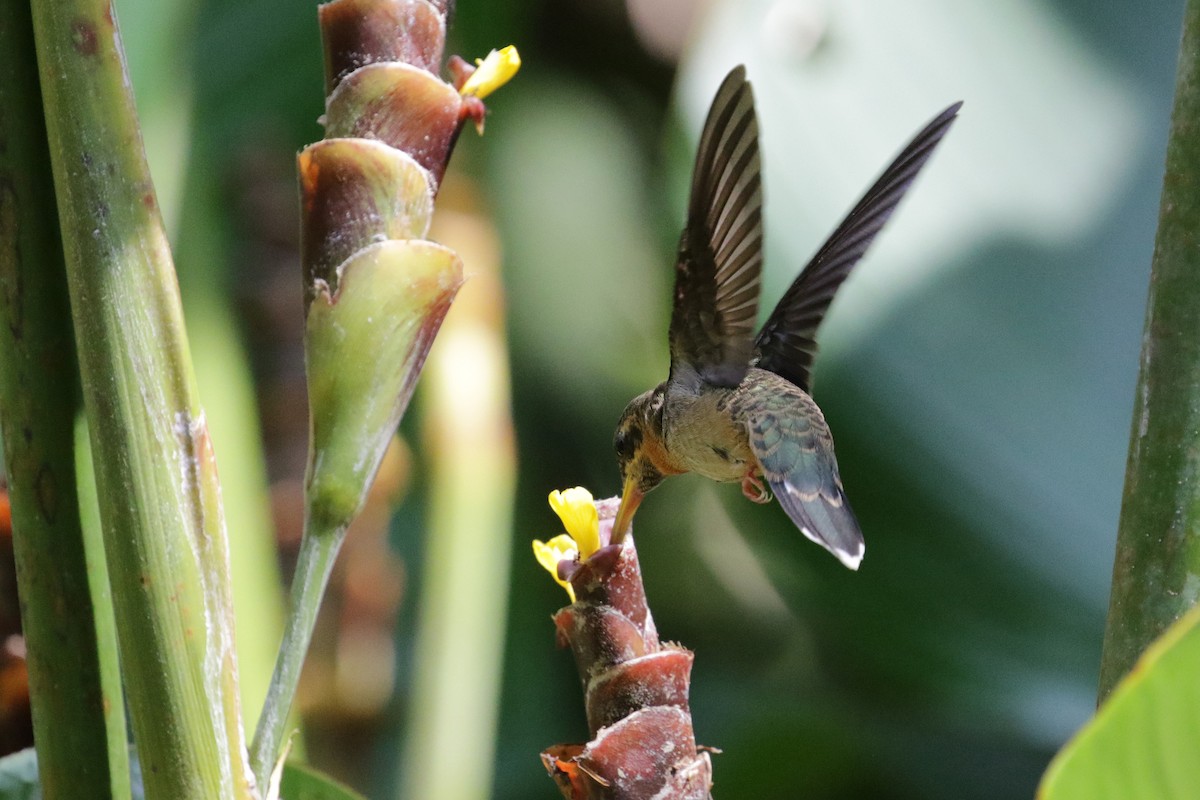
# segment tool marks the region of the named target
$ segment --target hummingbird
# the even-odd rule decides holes
[[[917,133],[841,222],[793,282],[755,336],[763,252],[762,195],[758,130],[752,90],[743,65],[730,71],[716,93],[701,134],[691,184],[686,222],[676,254],[673,308],[669,329],[670,367],[668,380],[631,400],[621,416],[613,439],[623,487],[611,541],[620,544],[642,499],[666,477],[691,471],[720,482],[740,481],[744,496],[757,503],[768,503],[773,495],[804,536],[827,549],[852,571],[859,567],[865,548],[862,532],[845,496],[828,425],[810,394],[816,332],[839,286],[866,251],[957,116],[961,102],[949,106]]]

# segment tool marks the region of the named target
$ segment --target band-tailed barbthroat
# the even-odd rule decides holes
[[[751,88],[741,65],[730,72],[716,93],[700,138],[685,225],[676,256],[674,300],[669,332],[670,366],[669,379],[631,401],[620,418],[614,443],[624,486],[611,541],[620,543],[643,496],[668,476],[692,471],[718,481],[741,481],[743,494],[753,502],[766,503],[773,493],[800,531],[855,570],[865,553],[862,532],[844,494],[829,429],[821,411],[810,395],[810,372],[816,351],[815,334],[836,291],[870,245],[958,114],[959,102],[941,112],[909,142],[810,260],[755,336],[763,252],[762,201],[758,129]]]

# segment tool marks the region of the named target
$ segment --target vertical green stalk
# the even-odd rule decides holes
[[[227,524],[235,534],[230,538],[232,583],[236,621],[239,685],[246,726],[253,725],[266,693],[284,617],[284,602],[271,515],[264,457],[252,376],[244,344],[239,338],[230,299],[222,281],[213,278],[214,266],[229,252],[220,229],[220,164],[206,137],[197,137],[191,144],[191,162],[186,170],[183,218],[187,221],[176,237],[175,251],[190,340],[197,343],[192,354],[213,441],[221,457],[222,497]]]
[[[128,702],[148,798],[254,797],[246,766],[239,711],[226,542],[213,452],[195,390],[174,271],[144,155],[113,8],[106,0],[33,0],[33,20],[77,346]]]
[[[484,225],[459,226],[464,252],[477,272],[461,293],[439,336],[435,358],[427,366],[422,400],[425,441],[430,463],[430,510],[417,637],[413,702],[403,763],[402,798],[450,797],[471,800],[490,797],[500,676],[507,605],[515,465],[508,365],[503,326],[503,290],[499,278],[498,252],[471,251],[470,245],[487,239]]]
[[[120,702],[106,703],[105,712],[112,720],[108,737],[109,763],[114,775],[114,797],[124,797],[128,792],[130,751],[125,700],[119,661],[119,645],[110,579],[107,565],[89,433],[85,415],[77,413],[74,422],[75,481],[77,486],[80,523],[82,530],[89,581],[96,613],[94,619],[98,641],[107,643],[111,652],[101,663],[101,685],[106,698],[117,698]],[[99,609],[106,609],[106,613],[99,613]]]
[[[55,210],[29,5],[22,0],[0,3],[0,210],[0,434],[3,438],[14,525],[13,540],[28,661],[31,700],[42,796],[48,799],[130,797],[124,708],[107,578],[99,536],[92,538],[90,561],[78,505],[73,431],[80,386],[73,346],[66,278]]]
[[[1185,15],[1158,228],[1155,246],[1109,612],[1102,659],[1099,696],[1103,700],[1150,642],[1200,598],[1200,245],[1200,0],[1189,0]]]
[[[278,657],[250,749],[250,764],[261,783],[272,772],[282,744],[292,700],[297,689],[302,668],[310,643],[322,599],[335,561],[346,533],[345,527],[317,530],[307,521],[290,590],[291,606],[286,621]]]
[[[240,693],[246,725],[252,725],[266,692],[283,620],[284,602],[269,502],[261,432],[248,355],[240,335],[229,284],[227,208],[223,183],[231,148],[228,138],[214,135],[204,121],[214,117],[214,102],[197,90],[194,45],[201,0],[129,0],[120,7],[145,18],[140,25],[125,28],[128,65],[140,112],[140,126],[156,191],[174,253],[195,372],[214,447],[221,455],[222,500],[227,527],[235,533],[230,539]]]

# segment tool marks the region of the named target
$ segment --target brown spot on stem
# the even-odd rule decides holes
[[[77,52],[85,56],[95,56],[98,51],[98,39],[95,29],[89,21],[82,19],[77,19],[72,24],[72,45]]]

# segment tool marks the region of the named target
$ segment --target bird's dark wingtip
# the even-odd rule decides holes
[[[800,531],[813,542],[822,546],[838,559],[845,566],[853,571],[857,571],[865,555],[865,542],[860,532],[854,531],[853,535],[846,536],[844,531],[839,530],[839,536],[831,538],[813,531],[807,526],[799,526]]]
[[[865,541],[856,519],[844,495],[839,492],[838,498],[828,498],[821,495],[808,496],[796,490],[786,481],[771,482],[781,506],[804,536],[827,550],[849,569],[857,571],[865,554]]]
[[[960,100],[953,103],[948,106],[927,123],[923,130],[914,137],[912,144],[922,143],[921,148],[930,153],[933,146],[937,144],[956,120],[964,102]]]

